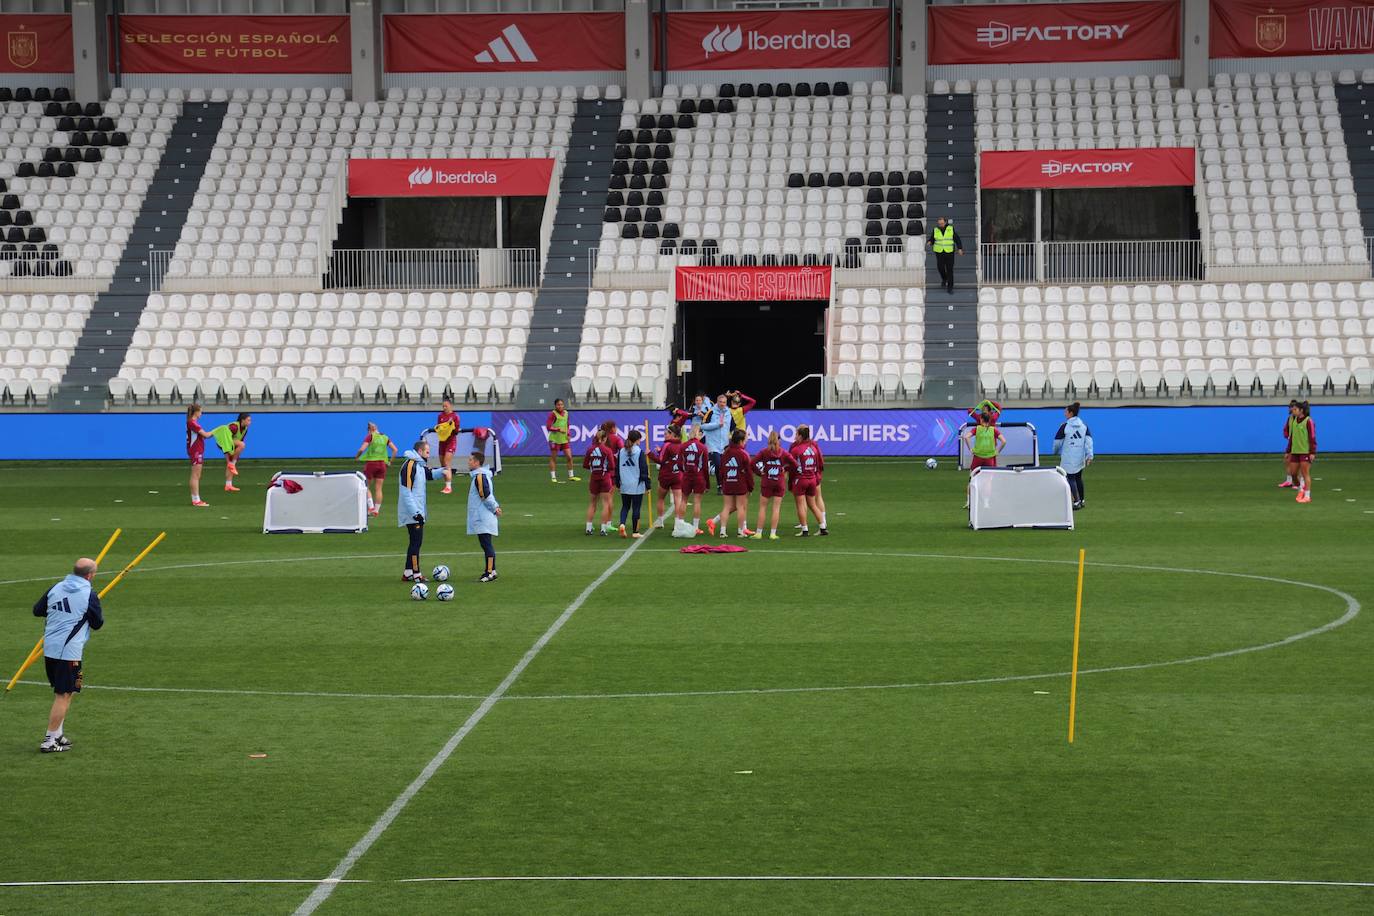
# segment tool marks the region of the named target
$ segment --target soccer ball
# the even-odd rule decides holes
[[[423,583],[415,583],[412,587],[410,593],[413,600],[420,601],[424,600],[428,597],[429,591],[428,586]]]
[[[454,590],[452,586],[447,584],[440,584],[436,590],[436,596],[439,601],[449,601],[453,599],[454,594]]]
[[[437,581],[442,582],[446,581],[450,575],[450,569],[445,565],[437,565],[432,572],[432,578]]]
[[[934,470],[938,467],[938,463],[935,458],[931,457],[926,460],[925,464],[926,468],[930,470]]]

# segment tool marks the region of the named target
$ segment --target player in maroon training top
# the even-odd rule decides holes
[[[753,462],[744,445],[748,435],[743,429],[736,429],[731,435],[730,441],[720,458],[719,475],[725,505],[720,516],[719,537],[728,537],[729,519],[732,513],[736,514],[739,537],[743,538],[753,536],[747,528],[748,495],[753,489]]]
[[[593,520],[598,513],[601,517],[601,534],[608,537],[610,530],[612,481],[615,473],[615,455],[606,444],[606,434],[604,429],[598,429],[583,459],[583,468],[589,471],[589,501],[586,518],[586,534],[591,535],[593,531]]]
[[[451,400],[445,399],[442,403],[442,408],[436,419],[435,430],[439,440],[439,458],[443,468],[450,469],[457,449],[458,441],[458,434],[461,430],[460,416],[454,411]],[[447,478],[442,493],[448,494],[452,492],[451,480]]]
[[[677,428],[670,426],[665,432],[665,441],[659,449],[649,453],[650,460],[659,465],[659,474],[657,498],[661,507],[660,514],[654,526],[662,529],[670,510],[676,519],[683,517],[684,507],[684,497],[681,489],[682,471],[682,446]],[[668,500],[670,494],[672,498],[671,504]]]
[[[620,452],[625,446],[625,439],[619,433],[616,421],[608,419],[602,423],[600,429],[606,433],[606,445],[613,455],[618,456]],[[613,473],[611,478],[613,499],[616,488],[616,479]]]
[[[796,472],[797,462],[790,452],[781,447],[779,434],[774,431],[769,434],[768,445],[753,457],[753,467],[761,480],[758,519],[753,538],[762,539],[766,512],[771,505],[772,514],[769,540],[778,540],[777,530],[782,498],[787,489],[787,481]]]
[[[186,447],[191,466],[190,477],[190,492],[192,505],[196,507],[205,507],[209,506],[200,497],[199,484],[203,468],[205,440],[211,438],[211,434],[203,429],[199,421],[202,410],[199,404],[192,403],[187,409],[186,424]]]
[[[686,502],[690,500],[695,535],[702,533],[700,528],[702,495],[707,492],[709,485],[709,453],[705,445],[701,440],[699,427],[694,425],[687,434],[687,439],[682,446],[682,456],[683,472],[681,487],[684,503],[682,517],[686,517]]]
[[[808,519],[808,509],[819,521],[819,535],[828,535],[825,511],[818,499],[818,491],[824,466],[823,456],[817,443],[811,439],[809,426],[804,424],[797,427],[796,437],[790,451],[797,464],[797,470],[792,482],[792,492],[795,498],[800,528],[798,536],[809,536]]]

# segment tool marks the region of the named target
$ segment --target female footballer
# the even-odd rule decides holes
[[[769,434],[768,445],[753,457],[753,468],[761,479],[758,518],[753,538],[761,540],[767,510],[771,506],[771,525],[768,539],[778,540],[777,528],[782,498],[786,489],[786,479],[796,471],[797,464],[791,453],[781,447],[779,434],[774,431]]]
[[[354,458],[364,460],[364,478],[373,485],[374,494],[369,495],[369,515],[375,517],[379,515],[383,499],[383,488],[389,461],[399,453],[397,447],[389,437],[381,433],[374,422],[368,422],[366,436]]]
[[[186,445],[188,457],[191,463],[190,482],[191,503],[196,508],[209,506],[200,498],[199,485],[203,468],[205,440],[211,438],[210,433],[204,430],[199,422],[202,411],[201,405],[193,403],[187,407],[186,424]]]
[[[748,498],[753,489],[752,459],[743,445],[748,437],[744,429],[735,429],[720,461],[720,477],[725,505],[720,516],[719,535],[722,539],[728,536],[729,520],[732,512],[736,515],[739,538],[751,537],[753,533],[747,529]]]
[[[824,536],[828,535],[825,513],[818,501],[819,482],[824,466],[824,459],[818,444],[811,439],[809,425],[803,424],[797,427],[795,439],[790,451],[797,464],[792,486],[800,528],[797,536],[804,537],[810,536],[808,524],[808,511],[815,516],[819,524],[819,535]]]
[[[612,480],[614,476],[616,456],[606,444],[607,435],[604,429],[598,429],[583,458],[583,468],[589,471],[589,502],[586,517],[586,535],[593,535],[593,520],[598,514],[601,518],[601,534],[606,537],[610,530]]]
[[[675,519],[683,518],[684,511],[684,497],[681,489],[682,481],[682,449],[677,428],[670,426],[665,431],[665,441],[657,451],[650,451],[649,457],[654,463],[659,465],[659,474],[657,495],[661,511],[655,527],[663,528],[669,512],[673,513]]]

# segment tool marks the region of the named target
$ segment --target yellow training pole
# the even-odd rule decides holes
[[[44,641],[41,637],[34,648],[16,673],[7,684],[5,690],[6,695],[12,689],[26,670],[42,655]],[[98,554],[95,561],[98,565],[120,536],[123,530],[117,527]]]
[[[1076,696],[1082,599],[1085,557],[1085,550],[1080,548],[1073,643],[1068,733],[1068,743],[1073,744],[1075,733]]]
[[[122,529],[116,528],[104,546],[94,559],[98,566],[107,553],[117,540],[122,532]]]
[[[108,592],[112,590],[119,581],[145,558],[167,535],[163,531],[110,582],[98,593],[97,597],[103,599]]]

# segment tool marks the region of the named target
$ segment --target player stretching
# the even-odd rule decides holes
[[[684,512],[684,499],[681,488],[682,476],[682,446],[678,439],[678,428],[670,426],[665,432],[665,440],[660,449],[649,453],[650,460],[659,465],[658,498],[661,511],[654,527],[663,528],[669,512],[673,512],[675,519],[682,519]]]
[[[199,404],[193,403],[187,407],[186,428],[186,445],[188,457],[191,463],[190,484],[191,504],[195,507],[205,507],[209,506],[200,498],[199,485],[203,468],[205,440],[211,438],[211,434],[203,429],[199,421],[202,410]]]
[[[978,425],[964,433],[963,437],[970,446],[972,457],[970,465],[970,478],[981,467],[997,467],[997,457],[1006,444],[1005,436],[995,427],[992,415],[988,411],[978,415]],[[968,509],[971,499],[971,483],[968,499],[964,508]]]
[[[1290,421],[1297,415],[1296,410],[1300,403],[1297,399],[1291,399],[1288,406],[1289,410],[1283,430],[1285,441],[1284,463],[1287,476],[1284,481],[1277,485],[1280,488],[1291,488],[1299,482],[1293,471],[1293,463],[1291,457],[1291,440]]]
[[[552,483],[558,483],[556,468],[556,459],[560,452],[565,456],[567,467],[567,477],[571,482],[580,480],[575,474],[569,436],[569,416],[564,400],[560,398],[555,400],[553,409],[546,420],[546,427],[550,449],[549,468]]]
[[[237,493],[240,489],[233,485],[233,478],[238,475],[237,462],[244,450],[246,435],[251,422],[251,415],[247,413],[240,413],[235,421],[214,428],[209,432],[223,452],[226,462],[224,491]]]
[[[604,429],[599,428],[583,459],[583,468],[589,470],[589,501],[586,518],[586,535],[593,535],[593,518],[599,515],[601,519],[600,535],[607,536],[610,532],[612,478],[614,477],[616,457],[606,443],[607,435]]]
[[[761,479],[759,508],[757,525],[752,537],[756,539],[762,539],[766,513],[771,504],[772,513],[769,540],[778,540],[777,529],[781,503],[786,487],[786,479],[797,471],[797,464],[791,453],[781,448],[779,434],[774,431],[769,434],[768,445],[753,457],[753,468]]]
[[[1315,459],[1317,451],[1317,442],[1314,422],[1310,416],[1310,405],[1306,400],[1294,406],[1288,425],[1289,442],[1290,474],[1299,479],[1299,492],[1296,498],[1297,503],[1311,503],[1311,464]]]
[[[701,511],[702,495],[706,493],[709,485],[709,457],[705,444],[701,441],[699,428],[695,424],[687,434],[687,439],[681,448],[682,473],[681,490],[683,501],[683,517],[686,518],[687,500],[691,500],[692,522],[694,535],[701,534]]]
[[[728,393],[728,403],[733,429],[747,431],[745,415],[757,404],[756,400],[737,390]]]
[[[449,472],[445,479],[445,485],[442,492],[449,495],[452,491],[451,478],[451,465],[457,449],[458,435],[461,430],[460,416],[454,411],[451,400],[445,399],[441,403],[442,410],[438,415],[434,429],[439,441],[439,457],[442,468]]]
[[[736,429],[731,435],[730,442],[721,456],[720,473],[724,499],[724,507],[720,516],[719,535],[722,539],[728,536],[729,519],[732,512],[737,516],[738,537],[747,538],[754,534],[747,529],[748,498],[753,489],[752,459],[744,446],[748,434],[742,429]]]
[[[811,439],[809,425],[802,424],[797,427],[795,439],[790,451],[797,464],[796,474],[793,480],[792,488],[801,529],[796,536],[805,537],[810,535],[808,524],[808,510],[818,519],[820,536],[828,535],[826,515],[817,498],[819,483],[824,466],[824,459],[818,444]]]
[[[367,422],[367,434],[354,458],[364,460],[364,478],[372,483],[374,493],[369,494],[369,515],[375,517],[379,515],[383,499],[383,488],[389,461],[397,455],[398,449],[389,437],[379,432],[377,425],[373,422]],[[391,455],[386,454],[389,448]]]

